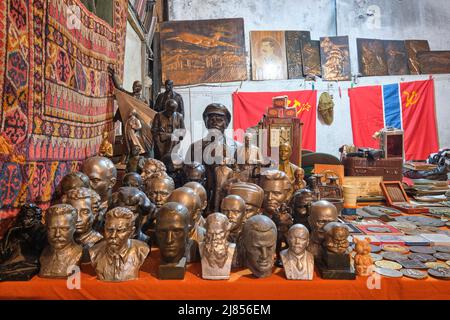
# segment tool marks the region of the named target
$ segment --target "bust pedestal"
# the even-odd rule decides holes
[[[356,279],[356,276],[354,268],[350,263],[350,255],[346,253],[342,254],[338,254],[326,251],[325,251],[321,260],[317,263],[320,275],[323,279],[346,280],[352,280]]]
[[[186,258],[184,257],[176,264],[162,264],[159,266],[158,273],[158,278],[161,280],[183,280],[185,275],[186,267]]]

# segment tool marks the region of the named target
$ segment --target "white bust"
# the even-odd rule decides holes
[[[314,264],[314,258],[312,254],[306,250],[309,243],[309,231],[303,224],[296,224],[289,229],[287,239],[289,247],[280,253],[287,280],[313,280]]]

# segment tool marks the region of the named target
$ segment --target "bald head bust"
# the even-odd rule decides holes
[[[116,183],[117,177],[117,170],[112,161],[105,157],[95,156],[87,159],[85,161],[82,168],[83,173],[89,177],[90,183],[91,188],[95,190],[100,196],[103,202],[110,200],[112,189]]]

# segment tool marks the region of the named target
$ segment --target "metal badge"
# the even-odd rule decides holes
[[[380,261],[376,261],[375,264],[377,267],[394,270],[398,270],[402,269],[402,265],[399,264],[399,263],[391,261],[382,260]]]
[[[402,269],[401,271],[404,276],[410,278],[420,280],[428,278],[428,274],[425,272],[413,269]]]
[[[427,269],[427,266],[423,263],[419,261],[415,260],[404,260],[399,262],[405,269]]]
[[[418,253],[428,254],[432,254],[436,253],[436,251],[435,249],[431,247],[421,246],[412,246],[409,248],[411,252]]]
[[[423,263],[428,262],[436,262],[436,258],[428,254],[416,253],[412,253],[408,255],[408,257],[409,259],[419,261]]]
[[[403,273],[399,271],[390,269],[382,268],[375,268],[375,272],[383,276],[388,277],[395,278],[399,278],[403,276]]]

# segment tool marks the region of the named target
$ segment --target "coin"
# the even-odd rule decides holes
[[[433,246],[433,247],[436,251],[446,253],[450,253],[450,246]]]
[[[388,277],[395,278],[399,278],[403,276],[403,273],[399,271],[390,269],[380,268],[375,268],[375,272],[381,275]]]
[[[381,251],[381,247],[379,246],[374,245],[370,244],[372,254],[373,253],[377,253]]]
[[[382,246],[383,250],[391,252],[406,253],[410,252],[408,251],[410,250],[406,247],[394,244],[386,244]]]
[[[450,268],[443,268],[439,267],[437,268],[433,268],[428,270],[428,273],[432,276],[440,279],[444,279],[449,280],[450,278]]]
[[[413,269],[404,269],[400,270],[405,277],[416,279],[418,280],[425,279],[429,276],[428,275],[426,272]]]
[[[398,262],[402,260],[408,260],[408,256],[397,252],[384,252],[380,255],[386,260]]]
[[[450,266],[443,262],[439,262],[441,261],[437,262],[428,262],[424,264],[428,267],[427,268],[431,269],[436,268],[450,268]]]
[[[433,256],[439,260],[446,261],[450,260],[450,253],[446,253],[438,252],[439,253],[435,253]]]
[[[374,262],[379,261],[383,259],[383,256],[379,254],[373,253],[369,254],[371,255],[372,259]]]
[[[403,260],[398,262],[406,269],[427,269],[427,266],[423,263],[419,261],[415,260]]]
[[[413,252],[415,253],[432,254],[436,253],[436,250],[434,248],[425,246],[412,246],[408,249]]]
[[[376,233],[389,233],[392,231],[388,228],[384,227],[371,227],[367,228],[368,231]]]
[[[394,270],[398,270],[402,269],[402,265],[396,262],[384,260],[380,260],[375,262],[375,265],[381,268],[391,269]]]
[[[412,253],[408,255],[408,258],[412,260],[416,260],[422,262],[422,263],[429,262],[435,262],[436,260],[436,258],[431,255],[427,254],[416,253]]]

